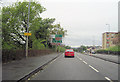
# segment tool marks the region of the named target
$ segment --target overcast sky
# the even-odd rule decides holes
[[[120,0],[35,0],[38,1],[41,3],[42,7],[43,6],[48,10],[44,12],[40,15],[44,18],[55,18],[56,20],[55,24],[56,23],[60,23],[62,27],[68,31],[67,33],[68,35],[63,38],[63,43],[67,45],[73,46],[88,45],[102,45],[102,33],[108,31],[108,26],[105,24],[110,24],[110,31],[115,32],[119,31],[118,30],[118,1]],[[4,0],[3,1],[3,5],[7,5],[18,0]],[[19,0],[17,1],[23,1],[24,0]]]

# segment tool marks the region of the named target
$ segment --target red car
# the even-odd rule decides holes
[[[65,57],[74,57],[74,53],[73,49],[66,49],[65,52]]]

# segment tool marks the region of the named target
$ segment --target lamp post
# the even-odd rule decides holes
[[[108,25],[108,32],[110,32],[110,24],[105,24]]]
[[[108,25],[108,32],[110,32],[110,24],[105,24]],[[109,42],[109,48],[110,46],[110,40]],[[108,56],[109,54],[109,49],[108,51]],[[109,36],[110,37],[110,33]],[[109,38],[109,39],[110,39],[111,38]]]
[[[30,1],[29,1],[28,14],[28,20],[27,29],[27,33],[29,33],[29,21],[30,9]],[[27,34],[26,43],[26,59],[28,56],[28,36]]]
[[[56,30],[56,36],[58,33],[59,27],[56,28],[57,32]],[[57,41],[56,43],[56,53],[57,51]],[[58,51],[59,51],[59,50],[58,49]]]

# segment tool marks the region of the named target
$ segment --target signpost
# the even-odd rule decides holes
[[[31,33],[24,33],[24,36],[31,36]]]
[[[50,44],[55,45],[56,45],[56,52],[57,50],[57,46],[60,45],[61,45],[62,41],[62,35],[58,34],[56,34],[55,37],[52,38],[52,43]],[[58,49],[58,51],[59,51],[59,50]]]
[[[62,42],[62,35],[60,35],[56,34],[54,39],[53,37],[52,40],[52,44],[55,45],[60,45]]]

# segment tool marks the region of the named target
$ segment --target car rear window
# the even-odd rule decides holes
[[[73,50],[67,50],[65,51],[73,52]]]

